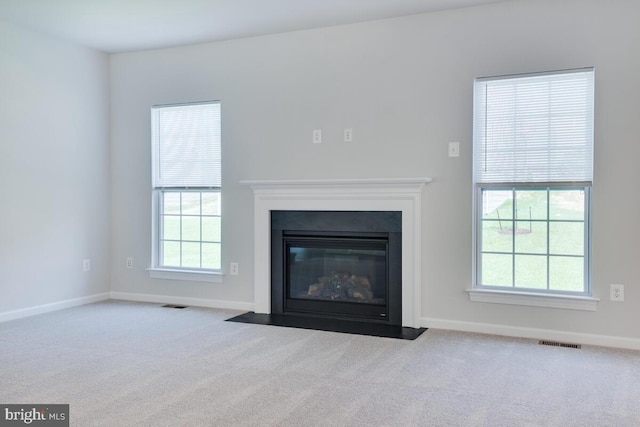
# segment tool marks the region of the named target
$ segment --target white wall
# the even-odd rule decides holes
[[[0,22],[0,315],[40,306],[96,295],[109,291],[109,205],[109,95],[108,56],[67,44]],[[91,258],[91,271],[83,273],[83,258]]]
[[[112,291],[242,302],[253,302],[253,211],[251,191],[238,181],[249,179],[362,178],[430,176],[423,209],[423,291],[422,314],[427,324],[490,324],[507,327],[544,329],[639,339],[640,290],[638,257],[640,198],[634,177],[640,152],[640,82],[639,78],[640,4],[636,1],[562,0],[527,0],[404,18],[178,48],[114,55],[111,62],[112,82]],[[596,313],[470,302],[465,290],[471,286],[471,168],[472,86],[474,77],[581,67],[596,67],[596,164],[593,207],[593,295],[602,298]],[[227,276],[221,285],[150,279],[144,269],[149,266],[151,232],[149,107],[153,104],[221,99],[223,131],[224,263],[240,262],[240,276]],[[608,283],[625,284],[626,302],[608,302]],[[461,141],[461,157],[447,158],[447,141]],[[354,143],[341,143],[343,127],[354,129]],[[311,130],[322,128],[324,143],[311,144]],[[134,256],[135,269],[125,269],[125,257]]]

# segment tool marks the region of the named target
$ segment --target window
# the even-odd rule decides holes
[[[593,97],[594,75],[593,68],[559,72],[476,79],[474,108],[475,262],[475,288],[566,295],[590,295],[590,206],[593,171],[593,124],[594,104]]]
[[[221,134],[220,103],[215,102],[192,104],[158,106],[152,107],[152,146],[154,219],[153,234],[154,268],[198,272],[219,272],[221,268]]]

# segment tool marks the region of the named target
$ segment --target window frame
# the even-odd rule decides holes
[[[486,120],[487,113],[479,110],[475,98],[473,117],[474,122],[473,189],[473,225],[472,288],[467,290],[472,301],[572,309],[595,311],[598,300],[592,296],[593,291],[591,278],[592,258],[592,180],[581,182],[568,181],[540,182],[535,181],[514,182],[495,180],[478,182],[476,172],[478,161],[476,149],[479,142],[475,124],[478,119]],[[483,191],[489,189],[494,190],[503,189],[511,191],[544,190],[549,191],[564,189],[580,189],[585,191],[583,257],[584,263],[582,291],[573,291],[549,289],[550,277],[548,271],[546,289],[521,287],[512,278],[512,287],[482,284],[482,268],[483,212],[482,201]],[[474,84],[474,91],[478,89],[478,83],[484,83],[493,80],[515,79],[587,71],[594,73],[593,67],[581,69],[478,78]],[[550,257],[549,244],[549,234],[547,234],[546,266],[548,270]],[[515,262],[516,248],[513,244],[511,250],[512,262]],[[548,228],[553,221],[547,216],[545,222]],[[591,98],[591,115],[595,107]],[[594,89],[593,80],[590,88],[591,94]],[[591,139],[591,149],[593,154],[593,139]],[[488,126],[485,120],[481,125]],[[593,138],[593,127],[590,132]],[[515,277],[514,270],[511,277]]]
[[[222,231],[220,229],[220,241],[202,241],[202,217],[220,217],[220,223],[222,228],[222,187],[221,182],[219,186],[197,186],[177,185],[157,186],[152,183],[152,212],[151,267],[147,269],[150,277],[164,279],[222,283],[223,270],[222,253],[223,246]],[[200,218],[200,239],[197,243],[218,243],[220,247],[220,268],[210,268],[178,266],[163,264],[163,244],[166,240],[163,234],[163,222],[165,216],[163,200],[166,193],[174,193],[190,193],[195,192],[202,194],[209,193],[218,194],[218,215],[203,215],[201,205],[199,215],[183,215],[182,210],[178,215],[182,221],[183,216],[196,217]],[[154,124],[156,111],[164,107],[173,108],[186,107],[207,104],[216,104],[220,105],[220,101],[205,101],[205,102],[156,105],[151,108],[151,123]],[[154,147],[156,135],[152,130],[152,176],[156,176],[158,154]],[[180,246],[185,241],[180,233]],[[202,246],[199,257],[202,267]],[[180,232],[182,234],[182,223],[181,221]],[[218,133],[221,133],[221,129],[217,128]]]
[[[592,296],[591,271],[591,256],[592,252],[591,237],[591,184],[585,183],[555,183],[544,184],[538,183],[525,184],[521,183],[515,184],[475,184],[474,235],[475,239],[474,246],[474,289],[541,294],[587,297]],[[482,195],[484,190],[512,191],[516,193],[520,191],[545,191],[548,195],[550,191],[568,191],[579,190],[584,191],[584,216],[582,220],[554,220],[549,217],[550,207],[547,203],[547,215],[545,220],[537,219],[532,221],[545,223],[547,227],[547,249],[544,254],[540,252],[534,255],[546,256],[547,278],[546,288],[533,288],[521,286],[516,286],[515,280],[512,280],[512,286],[486,285],[482,283],[482,256],[490,251],[483,251],[483,210],[482,206],[483,200]],[[583,291],[558,290],[550,289],[549,259],[555,256],[562,256],[582,258],[584,263],[583,270]],[[549,224],[555,222],[575,222],[583,224],[583,255],[555,254],[550,251]],[[517,255],[527,255],[516,250],[516,246],[513,244],[510,252],[503,252],[514,257],[513,264]],[[503,221],[523,222],[528,220],[511,218]],[[514,269],[511,275],[516,275]],[[512,232],[513,239],[515,244],[515,238]]]

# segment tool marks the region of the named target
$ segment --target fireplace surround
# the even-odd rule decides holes
[[[422,194],[427,183],[431,182],[430,178],[387,178],[379,179],[281,180],[255,181],[241,181],[252,188],[254,197],[254,313],[270,314],[272,310],[271,279],[271,217],[273,211],[395,211],[401,213],[402,231],[401,254],[401,307],[400,322],[403,327],[419,328],[421,321],[422,281],[421,261],[421,218]]]
[[[401,281],[402,277],[401,260],[402,217],[400,211],[279,211],[271,211],[271,313],[321,317],[373,322],[401,326]]]

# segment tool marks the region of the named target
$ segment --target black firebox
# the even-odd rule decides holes
[[[402,321],[402,272],[401,265],[402,213],[395,211],[271,211],[271,313],[278,315],[289,315],[362,321],[401,326]]]

